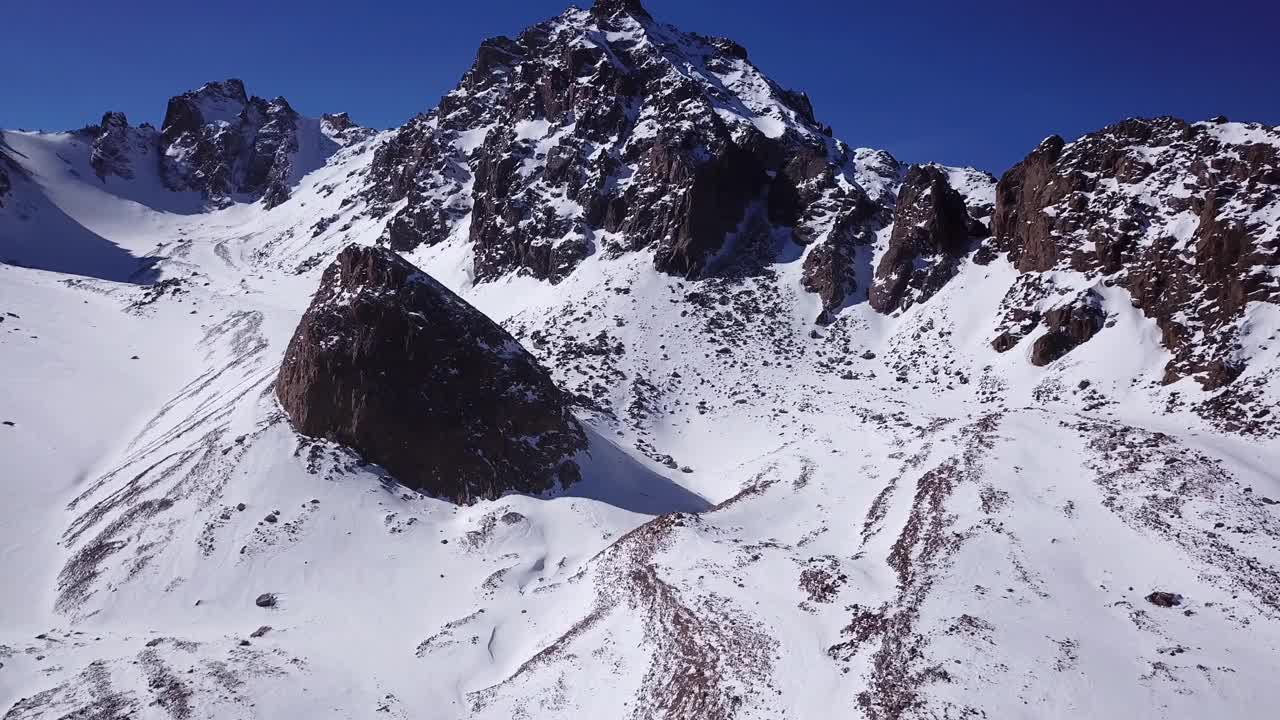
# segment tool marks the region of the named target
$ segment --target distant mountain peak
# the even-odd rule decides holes
[[[269,100],[247,94],[243,81],[233,78],[227,80],[207,83],[198,89],[170,99],[161,132],[160,163],[163,180],[170,189],[200,191],[214,207],[227,206],[236,195],[260,198],[270,209],[289,199],[291,186],[300,176],[295,164],[300,147],[301,117],[283,96]],[[328,154],[338,148],[333,139],[318,137],[319,147]],[[321,124],[311,121],[307,130],[323,136]]]
[[[243,81],[236,78],[231,78],[226,80],[206,83],[196,90],[185,93],[186,96],[201,97],[219,97],[237,101],[243,104],[248,103],[249,99]]]
[[[624,13],[639,18],[652,18],[639,0],[595,0],[591,9],[592,14],[601,17],[611,17],[620,13]]]

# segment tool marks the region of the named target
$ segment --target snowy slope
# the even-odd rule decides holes
[[[1280,697],[1280,483],[1274,415],[1259,417],[1264,434],[1226,432],[1192,407],[1215,396],[1189,378],[1162,384],[1170,355],[1155,321],[1133,305],[1127,290],[1061,267],[1035,275],[1063,295],[1095,287],[1108,316],[1103,329],[1045,368],[1027,361],[1039,325],[1011,352],[992,349],[1023,275],[1004,253],[984,265],[964,257],[955,276],[927,301],[886,316],[866,304],[870,273],[894,229],[884,225],[859,251],[860,281],[828,325],[814,325],[824,302],[801,281],[808,247],[779,234],[768,262],[749,276],[680,277],[655,270],[652,248],[588,254],[554,284],[518,268],[477,284],[474,241],[464,224],[405,256],[511,331],[577,399],[590,439],[581,483],[550,497],[513,496],[465,507],[412,493],[347,449],[301,437],[291,429],[271,391],[282,353],[327,264],[347,243],[379,243],[392,219],[369,194],[370,163],[395,132],[356,138],[306,166],[279,206],[246,201],[206,212],[201,194],[169,191],[154,174],[98,177],[82,136],[5,132],[5,148],[24,171],[0,209],[0,422],[0,454],[9,501],[0,511],[0,566],[13,581],[0,588],[0,705],[5,718],[400,717],[404,718],[1263,717]],[[796,118],[750,100],[773,91],[752,69],[736,65],[716,76],[739,100],[713,106],[717,117],[769,135]],[[1248,304],[1238,351],[1261,378],[1280,366],[1280,309],[1270,301]],[[859,187],[890,209],[904,170],[886,152],[847,151]],[[993,179],[973,170],[946,169],[971,209],[994,203]],[[1258,405],[1275,409],[1280,391],[1263,383]],[[1181,596],[1173,608],[1150,603],[1153,591]]]

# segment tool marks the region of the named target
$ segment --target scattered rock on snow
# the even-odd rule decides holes
[[[1157,591],[1147,595],[1146,600],[1151,604],[1159,607],[1168,608],[1179,606],[1183,601],[1183,597],[1179,594],[1161,591]]]

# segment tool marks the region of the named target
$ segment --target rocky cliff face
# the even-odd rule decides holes
[[[1078,346],[1088,341],[1102,329],[1106,320],[1101,298],[1096,292],[1088,291],[1073,301],[1056,307],[1044,314],[1043,323],[1048,331],[1036,340],[1032,348],[1031,363],[1041,368],[1062,357]]]
[[[326,113],[321,116],[321,127],[324,134],[344,146],[368,139],[375,134],[374,130],[359,125],[345,112],[339,113]]]
[[[296,428],[306,435],[334,440],[355,449],[392,472],[405,485],[462,503],[495,498],[509,492],[537,493],[576,482],[580,473],[573,457],[587,446],[584,433],[568,408],[567,400],[536,361],[507,332],[389,249],[350,246],[324,273],[319,289],[289,345],[276,385],[277,395]]]
[[[960,261],[971,249],[971,244],[987,234],[987,227],[971,214],[962,195],[951,186],[947,171],[940,167],[916,165],[909,168],[898,194],[889,245],[876,270],[874,282],[869,292],[869,302],[877,312],[890,313],[928,299],[956,273]]]
[[[385,213],[399,200],[408,200],[390,221],[383,241],[402,251],[465,236],[474,246],[474,274],[481,282],[517,270],[557,282],[593,253],[649,252],[659,272],[694,277],[735,271],[736,262],[771,258],[780,241],[816,245],[807,269],[812,288],[831,308],[842,302],[854,279],[846,259],[890,220],[898,163],[882,154],[853,152],[818,122],[805,95],[781,88],[756,70],[742,47],[728,40],[687,34],[658,23],[636,2],[599,1],[588,11],[572,9],[513,38],[497,38],[484,42],[471,69],[435,110],[408,123],[378,151],[370,172],[368,198]]]
[[[1173,118],[1131,119],[1067,143],[1054,135],[999,180],[993,224],[994,249],[1005,252],[1020,271],[1030,274],[1010,292],[1021,295],[1018,324],[1041,319],[1030,307],[1056,297],[1049,284],[1038,282],[1038,273],[1070,270],[1102,285],[1126,287],[1134,304],[1159,325],[1164,345],[1174,354],[1166,368],[1166,383],[1193,374],[1210,391],[1228,385],[1242,372],[1243,362],[1236,352],[1244,312],[1249,302],[1280,302],[1280,131],[1260,125],[1214,121],[1192,124]],[[1080,323],[1076,313],[1095,302],[1073,303],[1071,335],[1082,343],[1090,334],[1084,328],[1098,323],[1096,310]],[[997,340],[997,349],[1013,347],[1022,333],[1014,329]],[[1054,340],[1052,352],[1035,352],[1041,360],[1057,354],[1066,345]],[[1061,323],[1044,315],[1052,334],[1061,340]]]

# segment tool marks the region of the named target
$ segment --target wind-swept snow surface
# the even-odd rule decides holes
[[[1280,310],[1271,298],[1251,294],[1227,320],[1240,382],[1216,389],[1165,372],[1174,355],[1158,318],[1145,313],[1118,275],[1061,264],[1029,272],[1005,249],[975,236],[948,260],[952,274],[925,299],[883,315],[866,302],[873,269],[889,249],[905,169],[883,151],[846,151],[849,169],[883,225],[861,237],[847,258],[857,286],[835,306],[805,287],[804,265],[817,246],[794,226],[742,224],[717,252],[724,263],[767,245],[746,271],[685,276],[655,269],[654,247],[587,253],[554,282],[515,266],[479,282],[466,206],[436,241],[404,250],[406,258],[504,327],[571,398],[588,447],[575,458],[583,479],[558,491],[459,505],[412,491],[350,449],[298,435],[285,417],[272,387],[286,348],[328,265],[345,246],[379,244],[399,211],[431,193],[381,203],[370,164],[397,132],[372,135],[332,115],[318,122],[333,144],[308,151],[279,204],[242,196],[213,211],[201,194],[165,188],[158,159],[132,161],[133,178],[94,172],[92,140],[77,134],[4,133],[4,150],[17,167],[0,211],[0,544],[0,705],[4,719],[384,717],[401,718],[744,718],[1267,717],[1280,698],[1280,455],[1277,428]],[[680,66],[692,81],[723,88],[710,116],[769,138],[810,125],[795,110],[768,104],[776,89],[744,61]],[[986,224],[1001,200],[990,175],[942,167],[928,175],[961,195],[969,220]],[[1255,125],[1200,124],[1233,158],[1266,157],[1275,132]],[[1279,219],[1240,201],[1228,206],[1257,241],[1258,274],[1265,274]],[[721,40],[691,47],[648,17],[611,23],[639,27],[666,59],[695,57]],[[1031,363],[1039,339],[1055,332],[1081,341],[1042,367]],[[449,136],[464,165],[488,141],[482,127]],[[530,188],[542,188],[552,147],[524,152]],[[1050,324],[1055,308],[1078,301],[1101,322]],[[554,124],[525,124],[512,131],[532,145],[557,142]],[[1264,195],[1263,172],[1237,181],[1237,199]],[[466,188],[474,168],[448,164],[440,178]],[[635,2],[600,2],[590,13],[640,13]],[[1142,182],[1096,192],[1184,192]],[[574,10],[555,22],[590,24],[603,22]],[[591,45],[639,41],[595,36]],[[933,263],[926,246],[910,262]]]

